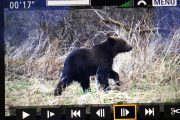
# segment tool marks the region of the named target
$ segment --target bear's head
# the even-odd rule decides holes
[[[115,53],[117,53],[128,52],[132,50],[132,46],[130,45],[124,40],[116,36],[111,36],[107,38],[107,41],[111,44],[109,45],[113,46],[113,49]]]

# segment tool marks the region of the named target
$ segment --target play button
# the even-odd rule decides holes
[[[36,109],[17,109],[16,112],[16,120],[36,120]]]
[[[22,118],[24,119],[30,116],[31,115],[23,111],[22,114]]]

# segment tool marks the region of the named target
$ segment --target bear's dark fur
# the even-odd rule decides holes
[[[90,88],[90,79],[89,81],[90,76],[95,75],[96,75],[98,83],[102,86],[105,91],[109,88],[108,78],[112,78],[116,83],[117,85],[121,85],[119,83],[119,76],[116,72],[112,70],[113,58],[119,53],[126,52],[130,51],[133,48],[122,39],[115,36],[112,36],[107,38],[107,40],[101,43],[96,45],[89,49],[87,48],[81,48],[73,51],[69,54],[65,60],[64,67],[61,73],[59,82],[54,92],[54,95],[61,95],[66,86],[70,85],[73,82],[71,81],[75,81],[79,82],[83,90],[84,91],[85,91]]]

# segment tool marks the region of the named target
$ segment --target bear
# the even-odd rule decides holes
[[[60,79],[54,91],[54,95],[57,96],[57,95],[61,95],[63,90],[74,81],[75,81],[79,82],[84,92],[91,89],[90,88],[90,76],[95,75],[96,75],[97,82],[98,82],[103,89],[105,91],[106,91],[110,90],[109,86],[108,79],[109,78],[113,79],[116,83],[116,85],[120,86],[119,75],[112,69],[113,61],[114,57],[119,53],[128,52],[132,50],[132,46],[130,45],[124,40],[116,36],[110,36],[104,41],[96,45],[95,45],[91,48],[80,48],[73,51],[66,57],[64,64],[64,66],[60,74]]]

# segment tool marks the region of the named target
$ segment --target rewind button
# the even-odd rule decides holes
[[[85,107],[67,107],[65,111],[66,119],[67,120],[85,120],[86,116],[86,111]]]
[[[81,111],[79,110],[71,110],[71,118],[75,118],[79,117],[80,119],[81,115]]]

